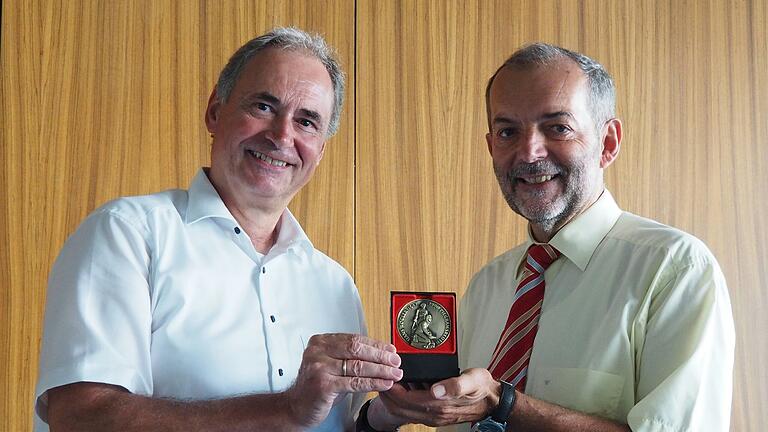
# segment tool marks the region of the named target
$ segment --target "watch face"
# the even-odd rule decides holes
[[[471,430],[473,432],[504,432],[507,425],[497,422],[489,417],[487,417],[474,425]]]

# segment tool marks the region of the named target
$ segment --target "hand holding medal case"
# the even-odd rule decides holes
[[[459,375],[457,352],[456,323],[456,297],[454,293],[398,292],[391,292],[391,301],[392,341],[402,361],[401,368],[404,373],[401,382],[408,383],[432,383]]]

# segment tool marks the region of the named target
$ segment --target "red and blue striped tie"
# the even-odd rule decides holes
[[[535,244],[529,247],[521,281],[518,285],[505,327],[495,349],[488,369],[495,379],[509,382],[519,391],[524,391],[531,353],[538,326],[545,288],[544,272],[561,254],[549,244]]]

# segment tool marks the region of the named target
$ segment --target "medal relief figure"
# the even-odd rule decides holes
[[[411,345],[424,349],[431,349],[436,347],[436,342],[437,337],[429,327],[432,322],[433,318],[431,314],[427,309],[427,305],[425,303],[421,303],[415,314],[412,326],[411,341]]]

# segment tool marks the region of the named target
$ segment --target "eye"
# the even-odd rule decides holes
[[[564,124],[556,124],[551,126],[550,127],[551,130],[558,134],[566,134],[572,131],[572,129],[568,126]]]
[[[242,109],[246,112],[252,116],[261,116],[272,113],[274,112],[274,108],[270,105],[266,103],[262,102],[251,102],[242,105]]]
[[[515,132],[516,131],[512,128],[501,128],[497,133],[498,136],[502,138],[508,138],[512,136]]]
[[[312,121],[308,119],[304,118],[301,118],[296,121],[303,127],[303,128],[316,130],[317,128],[316,124]]]

